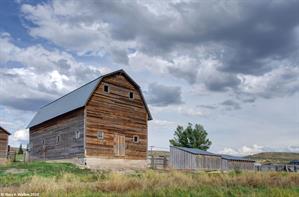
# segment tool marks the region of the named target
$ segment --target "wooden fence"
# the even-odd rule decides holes
[[[299,165],[287,164],[263,164],[261,165],[255,166],[255,170],[258,171],[276,171],[293,172],[299,172]]]
[[[12,151],[8,152],[8,153],[7,157],[8,161],[15,162],[16,160],[16,152],[15,151]]]
[[[169,160],[168,158],[164,156],[158,157],[149,156],[148,159],[148,167],[152,169],[167,169],[168,167]]]

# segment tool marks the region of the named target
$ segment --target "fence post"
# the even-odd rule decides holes
[[[165,155],[163,158],[163,169],[166,169],[168,165],[167,163],[167,159]]]
[[[155,162],[153,154],[151,157],[151,168],[154,169],[155,167]]]

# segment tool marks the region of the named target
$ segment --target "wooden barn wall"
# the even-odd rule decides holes
[[[197,169],[210,170],[220,170],[221,168],[221,157],[219,156],[202,155],[196,155]]]
[[[1,130],[1,127],[0,129],[0,158],[6,158],[7,154],[8,142],[8,134]]]
[[[178,169],[187,169],[192,170],[197,169],[197,162],[196,155],[190,153],[185,151],[183,151],[174,147],[170,147],[170,159],[169,164],[171,168]]]
[[[114,75],[109,77],[104,78],[93,94],[86,107],[86,113],[85,134],[86,138],[85,142],[86,152],[86,156],[106,158],[117,158],[128,159],[145,160],[147,157],[147,121],[148,115],[138,90],[122,75]],[[119,155],[115,154],[118,139],[117,135],[124,136],[124,154]],[[104,140],[100,140],[96,137],[98,132],[104,132]],[[133,135],[139,135],[139,143],[133,143]],[[104,92],[104,85],[109,85],[109,93]],[[129,91],[132,91],[134,95],[134,99],[129,99]]]
[[[226,159],[227,164],[227,168],[225,169],[230,170],[254,170],[254,162],[247,161],[227,160]]]
[[[49,121],[46,122],[34,127],[30,128],[30,141],[32,148],[30,155],[32,159],[64,159],[80,157],[84,157],[84,109],[80,109],[73,111]],[[76,139],[76,133],[78,130],[80,133],[80,138]],[[60,137],[60,143],[56,144],[58,134]],[[43,145],[43,138],[45,141],[45,145]]]
[[[225,171],[228,170],[229,170],[228,164],[228,160],[224,159],[222,159],[221,164],[222,162],[221,166],[222,164],[221,169]]]

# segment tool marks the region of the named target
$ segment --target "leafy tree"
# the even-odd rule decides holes
[[[18,151],[18,154],[23,154],[23,150],[22,145],[21,143]]]
[[[179,124],[174,134],[174,138],[170,140],[171,145],[181,147],[193,148],[197,148],[203,150],[208,150],[210,147],[212,143],[207,137],[207,133],[203,126],[199,124],[195,124],[194,128],[191,123],[188,123],[188,125],[185,129],[181,126]]]

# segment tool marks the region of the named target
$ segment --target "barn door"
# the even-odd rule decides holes
[[[115,156],[125,156],[125,137],[126,136],[122,135],[115,134],[114,141],[114,152]]]

